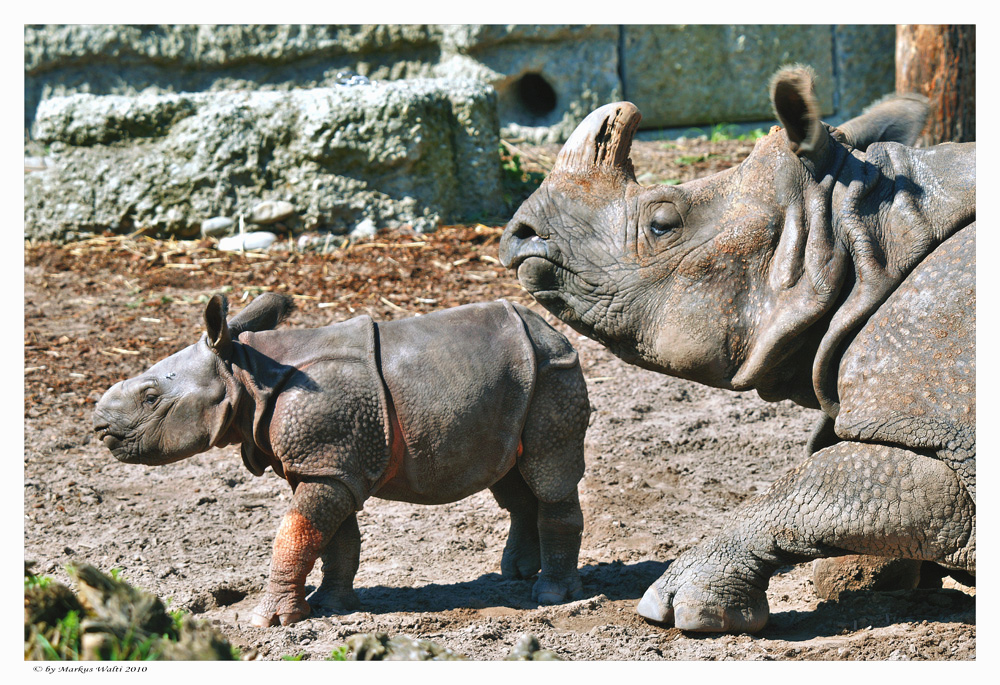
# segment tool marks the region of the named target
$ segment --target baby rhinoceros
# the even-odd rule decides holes
[[[365,315],[321,328],[274,331],[291,309],[290,298],[265,293],[227,322],[228,302],[221,294],[210,298],[205,313],[206,332],[198,342],[156,364],[142,375],[113,385],[95,407],[95,430],[117,459],[126,463],[168,464],[219,446],[241,443],[244,465],[257,476],[269,466],[290,483],[294,496],[275,538],[268,586],[251,620],[258,626],[294,623],[311,614],[304,583],[317,558],[322,560],[322,583],[311,599],[315,605],[344,610],[361,606],[352,586],[360,559],[360,535],[356,515],[369,496],[425,504],[454,502],[488,487],[512,520],[500,567],[503,577],[529,578],[541,569],[532,591],[533,600],[547,605],[581,597],[582,587],[577,567],[583,520],[576,487],[584,471],[584,439],[591,409],[577,354],[567,339],[529,309],[503,301],[473,304],[402,320],[377,323]]]

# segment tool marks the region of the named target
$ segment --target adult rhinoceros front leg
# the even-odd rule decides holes
[[[769,614],[766,591],[771,574],[782,565],[850,553],[929,560],[956,568],[975,569],[974,502],[954,471],[936,459],[904,449],[880,445],[843,442],[820,451],[776,483],[767,492],[738,509],[722,533],[683,553],[647,591],[637,609],[643,617],[691,631],[757,631],[765,625]]]

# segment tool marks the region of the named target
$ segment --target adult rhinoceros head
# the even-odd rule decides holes
[[[629,102],[609,104],[589,114],[568,140],[543,184],[515,213],[500,242],[500,259],[539,302],[578,331],[602,343],[627,362],[722,388],[749,389],[792,397],[815,407],[808,364],[777,364],[798,353],[813,357],[824,331],[812,325],[830,314],[849,272],[849,253],[832,216],[833,194],[844,190],[837,181],[846,163],[858,165],[850,150],[887,135],[910,140],[921,130],[926,106],[917,99],[896,99],[835,130],[819,121],[810,70],[789,68],[776,75],[771,84],[772,103],[784,129],[774,128],[740,165],[708,177],[679,185],[641,186],[636,180],[628,152],[641,115]]]

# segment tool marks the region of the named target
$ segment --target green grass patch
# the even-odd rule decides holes
[[[65,661],[98,660],[125,661],[170,659],[183,660],[217,660],[240,659],[239,651],[210,625],[192,620],[188,612],[182,609],[169,610],[156,596],[125,583],[120,569],[112,569],[107,575],[88,565],[69,565],[66,570],[78,585],[79,596],[66,586],[49,577],[34,574],[26,562],[24,591],[25,605],[25,660],[52,660]]]
[[[520,155],[511,151],[501,143],[498,152],[500,157],[502,190],[504,203],[509,207],[514,207],[522,202],[539,187],[545,176],[542,172],[525,171]]]

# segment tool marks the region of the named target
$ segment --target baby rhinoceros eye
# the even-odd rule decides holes
[[[657,236],[662,236],[681,227],[683,223],[680,215],[675,206],[671,203],[663,203],[656,208],[652,215],[649,225],[650,232]]]

